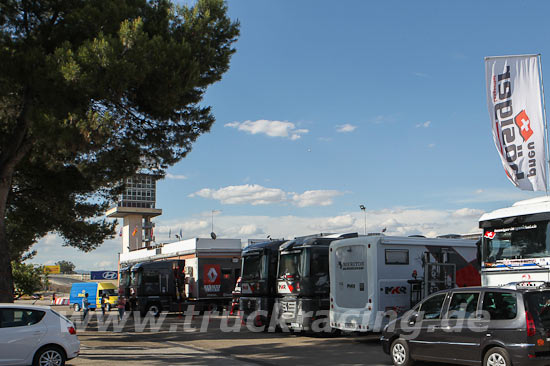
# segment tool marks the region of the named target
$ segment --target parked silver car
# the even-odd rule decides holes
[[[80,350],[80,343],[76,334],[76,329],[73,323],[65,317],[46,306],[20,305],[5,303],[0,303],[0,365],[24,365],[47,366],[63,366],[67,360],[77,357]]]

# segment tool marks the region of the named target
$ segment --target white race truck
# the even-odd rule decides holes
[[[482,262],[481,267],[482,285],[487,286],[501,286],[513,282],[545,281],[550,283],[550,197],[546,196],[517,202],[510,207],[499,209],[482,215],[479,221],[479,226],[483,231],[481,247]]]
[[[405,237],[374,235],[333,241],[330,246],[329,256],[330,280],[330,327],[346,331],[363,332],[382,331],[381,327],[389,320],[387,314],[391,311],[398,316],[408,310],[424,297],[434,292],[448,288],[481,285],[476,255],[477,251],[476,240],[439,238]]]

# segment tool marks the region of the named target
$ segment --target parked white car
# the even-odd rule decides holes
[[[80,343],[76,334],[76,329],[73,323],[62,315],[54,311],[48,306],[20,305],[5,303],[0,303],[0,365],[22,365],[45,366],[63,366],[67,360],[77,357],[80,350]]]

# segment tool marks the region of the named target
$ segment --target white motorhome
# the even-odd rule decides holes
[[[550,197],[546,196],[517,202],[511,206],[483,214],[479,220],[479,226],[483,231],[481,247],[482,256],[481,271],[482,285],[487,286],[501,286],[512,282],[531,281],[550,281]]]
[[[475,240],[438,238],[382,236],[376,235],[332,241],[329,252],[330,284],[330,326],[339,330],[364,332],[381,331],[380,327],[389,319],[381,314],[393,310],[399,315],[409,309],[425,296],[434,292],[447,288],[480,285],[480,279],[476,255],[477,249]]]

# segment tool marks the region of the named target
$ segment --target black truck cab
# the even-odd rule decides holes
[[[251,314],[255,314],[254,325],[259,326],[270,324],[273,309],[277,295],[277,269],[278,249],[286,241],[282,240],[274,240],[251,245],[243,249],[242,256],[241,293],[239,303],[239,309],[241,315],[246,322]]]
[[[330,301],[329,266],[329,247],[331,242],[335,240],[352,237],[358,237],[357,233],[338,235],[312,236],[297,238],[287,242],[279,247],[279,253],[277,283],[280,321],[292,330],[297,331],[319,331],[328,327],[328,321]]]

